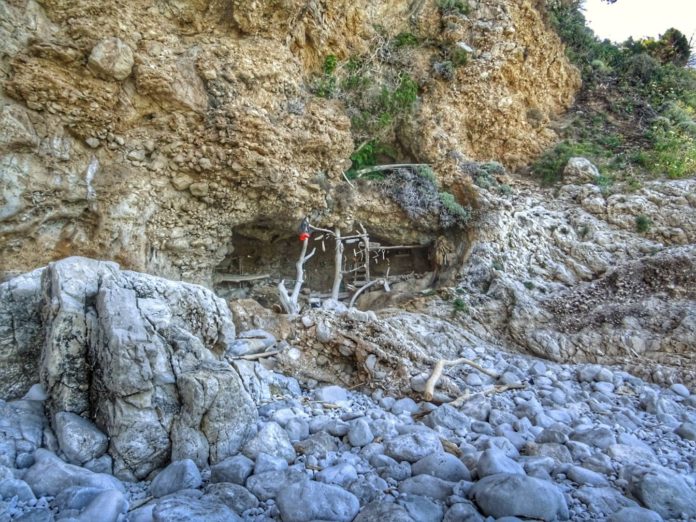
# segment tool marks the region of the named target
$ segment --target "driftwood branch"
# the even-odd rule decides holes
[[[375,280],[371,281],[358,289],[354,294],[351,299],[349,304],[349,308],[353,307],[359,295],[369,288],[376,285],[382,284],[385,288],[385,290],[389,291],[389,287],[388,282],[384,279]]]
[[[475,362],[465,358],[459,358],[461,359],[449,360],[442,359],[437,361],[434,366],[430,376],[425,383],[424,398],[427,401],[431,401],[433,397],[435,387],[441,376],[445,366],[453,366],[461,364],[469,365],[487,375],[494,378],[498,378],[500,376],[491,370],[484,368]]]
[[[335,256],[334,279],[332,287],[331,298],[338,301],[340,287],[343,275],[343,256],[344,246],[341,237],[340,229],[337,226],[334,233],[335,237]]]
[[[260,353],[237,356],[230,358],[233,360],[243,360],[252,361],[277,355],[281,352],[277,351],[270,351],[268,352],[264,352]]]
[[[392,164],[388,165],[381,165],[370,167],[365,168],[355,171],[355,178],[358,178],[370,173],[388,170],[393,170],[401,168],[414,168],[429,167],[429,164]]]
[[[521,389],[527,386],[523,383],[512,383],[514,384],[495,385],[481,392],[486,396],[504,392],[513,389]],[[454,407],[459,407],[470,399],[474,396],[468,389],[466,392],[449,403],[448,404]]]
[[[287,314],[297,314],[299,311],[298,299],[301,288],[304,281],[304,264],[317,252],[314,248],[310,254],[306,254],[308,242],[306,238],[302,243],[302,249],[296,265],[296,279],[292,294],[288,295],[284,280],[281,280],[278,286],[279,296],[281,305]]]

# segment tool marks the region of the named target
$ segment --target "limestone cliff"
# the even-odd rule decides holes
[[[452,158],[495,159],[513,167],[525,163],[553,140],[547,120],[570,104],[580,79],[566,60],[559,39],[544,24],[540,12],[530,0],[470,2],[469,14],[442,11],[434,1],[249,2],[245,0],[163,1],[152,4],[18,0],[0,2],[1,73],[0,156],[2,207],[0,211],[0,277],[22,272],[72,254],[117,260],[122,266],[209,285],[215,268],[234,248],[234,230],[265,241],[290,234],[302,216],[311,213],[321,224],[350,226],[357,220],[391,240],[425,243],[440,231],[437,223],[412,224],[397,205],[360,187],[353,188],[341,177],[354,146],[349,109],[342,101],[312,95],[311,83],[328,54],[342,59],[380,54],[380,66],[388,77],[405,64],[389,62],[382,44],[400,33],[412,31],[429,43],[405,52],[406,66],[418,84],[418,100],[412,117],[389,138],[408,160],[432,164],[443,185],[465,203],[468,180]],[[439,55],[459,45],[468,48],[468,63],[446,80],[432,72]]]

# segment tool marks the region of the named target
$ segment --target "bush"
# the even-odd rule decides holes
[[[635,221],[635,228],[637,232],[642,234],[648,232],[652,225],[652,221],[646,216],[641,214],[641,215],[636,216]]]
[[[460,298],[455,298],[452,302],[453,312],[456,313],[468,313],[469,310],[468,306],[464,300]]]
[[[406,169],[400,169],[386,177],[380,184],[383,194],[397,203],[411,221],[429,220],[438,220],[441,227],[445,229],[457,226],[464,226],[470,218],[470,211],[457,202],[452,194],[438,191],[436,182],[428,176],[424,176]]]
[[[671,29],[655,40],[628,40],[621,45],[599,40],[587,26],[578,1],[557,0],[549,3],[549,20],[566,45],[566,52],[571,61],[581,69],[584,90],[579,94],[575,121],[563,131],[563,141],[543,155],[532,167],[547,186],[561,180],[563,168],[569,156],[577,155],[586,157],[617,181],[633,179],[634,186],[643,177],[665,176],[673,178],[682,177],[696,171],[696,154],[692,138],[696,136],[696,70],[685,68],[690,52],[687,39],[677,30]],[[608,180],[597,180],[604,189],[608,186]]]
[[[417,46],[420,42],[418,38],[412,33],[408,32],[400,32],[392,41],[392,45],[396,48]]]
[[[469,14],[470,10],[470,6],[466,0],[438,0],[437,4],[440,10],[444,14],[452,14],[465,15]]]
[[[532,169],[541,180],[543,186],[549,186],[562,180],[564,169],[571,157],[586,156],[594,156],[602,153],[597,145],[591,143],[585,142],[580,143],[568,141],[563,141],[550,150],[546,152],[533,164]]]

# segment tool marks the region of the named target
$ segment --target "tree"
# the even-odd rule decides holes
[[[669,28],[658,40],[647,41],[645,45],[647,52],[664,64],[672,64],[678,67],[683,67],[687,65],[691,56],[691,48],[690,43],[686,36],[680,31],[674,28]]]

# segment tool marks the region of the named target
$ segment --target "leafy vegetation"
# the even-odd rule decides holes
[[[557,0],[550,3],[549,20],[565,43],[568,58],[581,69],[583,81],[572,123],[566,126],[561,142],[541,156],[532,168],[543,184],[549,185],[561,180],[564,166],[571,156],[585,156],[600,168],[602,176],[595,182],[607,192],[619,181],[632,190],[639,188],[641,179],[659,177],[681,178],[696,173],[696,120],[696,71],[686,67],[691,52],[687,38],[676,29],[669,29],[657,39],[629,40],[620,45],[598,39],[587,26],[578,2]]]
[[[460,298],[456,298],[452,301],[452,305],[453,313],[467,313],[469,312],[469,308],[465,301]]]
[[[636,216],[635,221],[635,228],[638,233],[645,233],[649,231],[652,225],[652,221],[646,216],[641,214],[641,215]]]
[[[466,0],[438,0],[437,3],[439,8],[443,14],[452,14],[465,15],[469,14],[470,10],[470,6]]]

